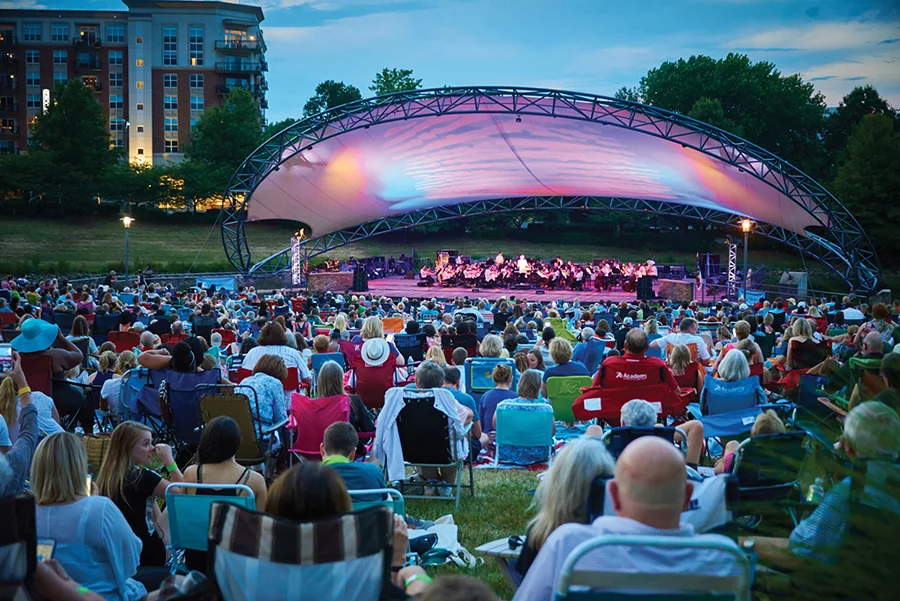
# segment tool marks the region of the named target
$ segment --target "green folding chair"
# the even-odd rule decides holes
[[[563,338],[571,343],[578,341],[576,337],[568,328],[567,321],[561,318],[545,318],[545,324],[552,327],[557,337]]]
[[[572,411],[572,406],[577,398],[582,394],[581,388],[592,386],[592,378],[588,376],[555,376],[547,379],[547,396],[552,406],[555,420],[571,423],[577,421]]]

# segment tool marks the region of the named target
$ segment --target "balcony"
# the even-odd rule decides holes
[[[1,37],[0,38],[0,49],[14,49],[18,47],[18,37],[11,35],[6,35]]]
[[[227,84],[223,85],[217,85],[216,90],[217,94],[221,95],[225,95],[229,94],[232,90],[238,88],[247,90],[251,90],[249,84],[232,84],[230,85]]]
[[[249,62],[236,62],[227,61],[223,62],[215,62],[215,70],[220,73],[260,73],[262,70],[259,63]]]
[[[83,71],[100,71],[102,67],[101,62],[99,58],[94,58],[92,59],[76,59],[75,64],[75,69]]]
[[[265,72],[269,70],[267,62],[265,59],[261,57],[259,61],[259,70]]]
[[[259,105],[261,109],[268,109],[268,103],[266,98],[261,98],[259,102]]]
[[[82,35],[73,39],[73,46],[80,50],[93,49],[100,49],[102,46],[102,41],[98,36],[86,35],[83,32]]]
[[[0,56],[0,70],[8,71],[9,70],[16,70],[18,66],[18,58],[11,54],[4,54]]]
[[[99,93],[103,91],[103,87],[101,82],[83,81],[83,85],[88,88],[93,90],[95,93]]]
[[[259,47],[259,43],[255,41],[241,40],[216,40],[215,45],[216,50],[239,53],[250,53],[258,51]]]
[[[11,75],[7,76],[0,77],[0,92],[9,92],[18,90],[18,80]]]

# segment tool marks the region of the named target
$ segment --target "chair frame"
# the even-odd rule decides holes
[[[551,412],[551,430],[550,443],[548,446],[548,466],[552,466],[553,458],[555,454],[555,444],[552,432],[553,424],[555,420],[555,415]],[[494,413],[497,418],[497,427],[495,431],[495,437],[500,430],[500,407],[499,403]],[[516,406],[531,406],[531,403],[519,403],[509,400],[502,403],[507,403],[505,407]],[[499,449],[495,449],[493,464],[496,466],[506,462],[499,461]],[[497,436],[497,447],[501,444]],[[529,446],[527,445],[510,445],[513,446]]]
[[[390,488],[380,488],[378,489],[369,489],[347,490],[352,500],[356,496],[375,494],[384,494],[390,498],[379,501],[365,502],[354,502],[353,511],[360,511],[375,506],[390,506],[395,514],[405,518],[405,499],[401,492],[396,489]]]

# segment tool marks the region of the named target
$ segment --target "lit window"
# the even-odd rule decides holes
[[[123,51],[110,51],[108,55],[109,65],[123,65]]]
[[[141,67],[145,64],[144,63],[143,59],[136,59],[136,65],[137,67]]]
[[[179,153],[178,144],[178,140],[164,140],[164,153]]]
[[[164,74],[163,79],[163,83],[164,87],[169,88],[177,88],[177,74]]]
[[[51,24],[51,41],[60,42],[65,42],[69,40],[69,28],[68,24]]]
[[[204,31],[202,26],[189,26],[189,42],[190,64],[193,66],[200,66],[204,64]]]
[[[67,50],[53,50],[53,63],[59,65],[63,65],[67,64]]]
[[[168,109],[173,110],[178,108],[178,100],[177,96],[166,95],[164,98],[164,109]]]
[[[170,66],[177,65],[177,26],[163,26],[163,65]]]
[[[195,89],[202,89],[204,86],[204,74],[190,74],[190,88]]]
[[[25,60],[26,64],[39,64],[40,60],[40,51],[35,49],[27,49],[25,52]]]
[[[137,81],[136,84],[136,88],[139,89],[143,89],[144,85],[144,82],[142,81]]]
[[[41,24],[35,24],[27,23],[23,25],[23,37],[24,41],[42,41],[42,28]]]
[[[106,36],[107,42],[118,43],[123,43],[125,40],[125,28],[124,24],[108,24],[106,27]]]

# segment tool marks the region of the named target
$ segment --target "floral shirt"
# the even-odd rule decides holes
[[[265,425],[271,425],[285,419],[287,415],[285,396],[282,383],[273,377],[263,373],[256,373],[242,380],[240,385],[235,388],[236,393],[248,395],[254,419]],[[257,414],[257,403],[260,411]]]

